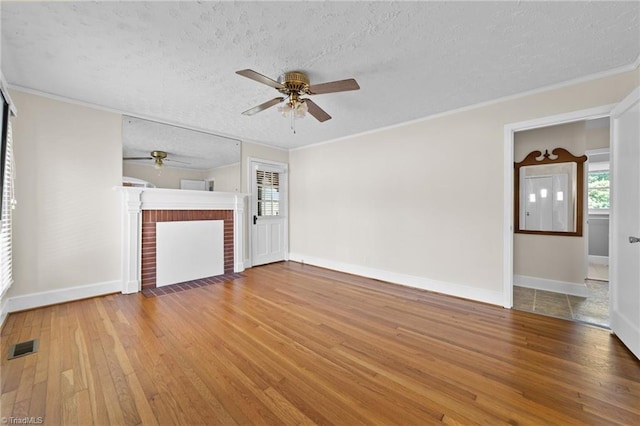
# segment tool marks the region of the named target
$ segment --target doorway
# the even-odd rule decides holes
[[[256,266],[288,259],[288,183],[287,164],[259,159],[249,159],[249,179],[251,191],[250,222],[249,228],[251,247],[251,265]]]
[[[604,327],[609,326],[609,296],[608,281],[588,281],[588,238],[589,232],[585,213],[583,237],[524,235],[534,249],[540,250],[540,241],[545,238],[550,240],[550,244],[560,247],[567,252],[567,262],[556,265],[557,269],[565,267],[572,269],[571,273],[548,276],[529,271],[525,274],[519,273],[520,263],[518,250],[523,250],[523,240],[516,239],[523,234],[514,234],[513,221],[513,164],[523,158],[517,158],[516,139],[519,133],[540,130],[546,131],[561,126],[580,128],[584,129],[588,123],[607,123],[607,129],[603,129],[602,134],[606,133],[606,146],[608,147],[608,129],[609,115],[613,105],[598,108],[505,126],[505,142],[512,146],[505,146],[505,169],[509,178],[505,183],[505,192],[511,195],[505,203],[505,214],[509,215],[509,234],[505,243],[505,262],[507,266],[505,272],[505,307],[585,322]],[[587,141],[578,148],[572,148],[574,155],[581,155],[594,146]],[[554,137],[550,150],[556,146],[560,146]],[[549,273],[547,266],[544,262],[539,267]],[[587,189],[584,193],[586,206]]]
[[[609,250],[610,222],[609,218],[610,208],[610,147],[589,150],[585,153],[588,157],[587,185],[588,215],[587,219],[588,237],[587,264],[588,264],[587,279],[609,282]],[[592,128],[599,132],[610,133],[609,121],[593,120]]]

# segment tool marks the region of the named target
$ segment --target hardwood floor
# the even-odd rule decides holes
[[[2,333],[2,417],[42,417],[45,425],[264,424],[414,424],[640,424],[640,362],[605,330],[578,323],[472,302],[289,262],[254,268],[235,281],[146,299],[142,294],[106,296],[9,315]],[[38,353],[7,361],[8,345],[34,338],[41,339]]]

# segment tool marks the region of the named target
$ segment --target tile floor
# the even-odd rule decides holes
[[[607,281],[587,279],[585,282],[589,291],[588,297],[580,297],[565,294],[514,286],[513,300],[515,309],[572,320],[584,322],[603,327],[609,328],[609,286]],[[601,270],[598,276],[603,276]],[[588,276],[594,276],[591,272]]]

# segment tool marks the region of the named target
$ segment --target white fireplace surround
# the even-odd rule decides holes
[[[141,291],[141,258],[142,210],[230,210],[234,211],[233,224],[234,248],[234,272],[240,272],[244,271],[243,254],[244,199],[248,194],[237,193],[166,189],[158,188],[124,187],[116,187],[122,195],[122,294],[135,293]]]

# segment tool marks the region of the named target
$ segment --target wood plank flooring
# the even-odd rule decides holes
[[[2,331],[1,416],[7,418],[42,417],[45,425],[138,425],[335,424],[339,425],[514,424],[640,424],[640,362],[605,330],[578,323],[486,305],[290,262],[252,268],[236,281],[150,298],[140,295],[114,295],[10,314]],[[7,361],[8,345],[34,338],[40,339],[39,353]]]

